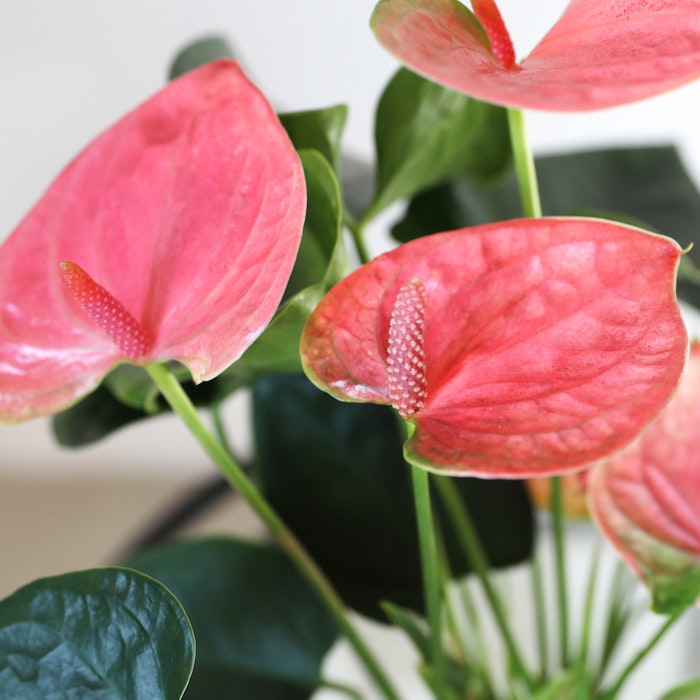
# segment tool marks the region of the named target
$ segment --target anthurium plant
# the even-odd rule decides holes
[[[438,700],[614,699],[671,626],[700,599],[700,459],[694,445],[700,423],[700,345],[689,335],[677,301],[700,303],[692,238],[700,228],[700,197],[671,147],[642,147],[533,158],[522,109],[563,112],[603,109],[655,96],[700,78],[700,0],[574,0],[529,56],[519,60],[494,0],[380,0],[370,19],[377,40],[403,64],[379,99],[376,116],[376,164],[348,163],[341,148],[346,106],[314,106],[307,112],[277,114],[218,37],[202,40],[179,53],[165,88],[111,126],[70,163],[0,249],[0,420],[10,423],[53,414],[56,438],[64,446],[80,446],[162,411],[176,412],[236,494],[253,508],[270,534],[264,543],[224,537],[166,542],[108,567],[33,581],[0,603],[0,698],[304,699],[324,688],[340,697],[366,697],[351,683],[340,682],[325,670],[323,660],[339,638],[352,648],[376,699],[404,700],[381,651],[367,642],[358,614],[392,626],[415,647],[421,692]],[[624,561],[609,593],[600,635],[595,634],[597,563],[591,565],[582,624],[571,625],[565,523],[569,508],[592,521]],[[515,628],[495,570],[518,565],[531,571],[535,648]],[[248,465],[231,449],[219,408],[241,388],[251,388],[255,459]],[[618,644],[635,620],[629,604],[636,577],[647,588],[646,604],[659,615],[658,629],[626,659]],[[397,245],[373,258],[366,231],[377,215],[396,201],[408,204],[392,231]],[[555,567],[548,587],[534,545],[541,527],[553,532]],[[700,697],[700,679],[668,678],[666,700]],[[496,635],[483,634],[487,617]]]

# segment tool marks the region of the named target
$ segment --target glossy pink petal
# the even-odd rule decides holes
[[[417,427],[406,449],[411,460],[431,469],[490,477],[535,476],[577,469],[625,446],[659,413],[676,387],[685,359],[688,340],[675,298],[675,273],[681,250],[672,240],[633,228],[591,219],[524,219],[423,237],[371,261],[335,286],[312,313],[302,337],[302,359],[311,381],[343,400],[392,404]]]
[[[572,0],[564,14],[531,53],[518,64],[511,64],[510,39],[493,0],[473,0],[473,7],[480,24],[466,7],[455,0],[381,0],[374,10],[372,25],[378,40],[404,64],[416,72],[450,88],[499,105],[547,110],[578,111],[601,109],[640,100],[691,82],[700,76],[700,0]]]
[[[686,371],[678,391],[666,408],[637,441],[614,457],[602,463],[592,470],[589,483],[589,498],[591,511],[604,533],[631,567],[651,587],[657,609],[670,612],[692,604],[700,594],[700,346],[694,342]]]
[[[267,101],[232,61],[219,61],[182,76],[104,133],[69,165],[0,249],[0,420],[12,421],[57,411],[95,386],[112,365],[130,358],[127,339],[115,337],[113,325],[97,323],[76,300],[97,293],[103,306],[120,307],[144,333],[146,353],[138,362],[174,359],[186,364],[197,382],[212,378],[237,359],[263,329],[279,303],[298,248],[305,211],[305,188],[302,169],[293,147]],[[81,268],[87,276],[70,276]],[[72,289],[65,275],[78,282]]]

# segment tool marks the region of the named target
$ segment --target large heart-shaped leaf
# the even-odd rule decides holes
[[[181,698],[190,676],[194,661],[194,637],[188,620],[180,604],[164,586],[147,576],[128,569],[108,568],[67,574],[33,582],[0,602],[0,697],[9,700],[42,700],[50,698],[69,698],[77,700],[177,700]]]
[[[396,417],[386,407],[341,403],[314,388],[305,377],[292,375],[262,378],[254,386],[253,399],[257,473],[266,496],[307,547],[351,607],[384,620],[378,604],[386,599],[416,609],[422,609],[423,596],[410,470],[403,458]],[[455,483],[474,520],[489,559],[494,567],[518,563],[530,555],[533,531],[531,508],[521,483],[463,479]],[[468,571],[446,518],[442,518],[442,529],[456,576]]]
[[[272,548],[225,538],[210,538],[205,540],[178,543],[141,555],[128,564],[161,580],[178,596],[188,613],[197,637],[197,660],[191,682],[186,694],[186,700],[210,700],[214,698],[263,698],[273,700],[306,700],[319,684],[321,661],[338,634],[335,623],[305,581],[282,553]]]

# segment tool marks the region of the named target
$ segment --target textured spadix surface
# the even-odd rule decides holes
[[[533,476],[576,469],[626,446],[665,405],[677,385],[687,352],[687,337],[675,298],[674,285],[680,249],[672,240],[629,227],[591,219],[516,220],[428,236],[380,256],[337,284],[321,302],[305,326],[301,348],[305,371],[318,386],[344,400],[394,404],[417,428],[406,447],[409,458],[425,467],[449,472],[498,477]],[[397,337],[406,337],[406,371],[416,382],[389,380],[402,353],[394,344]],[[411,299],[423,310],[417,315],[405,306]],[[406,333],[398,333],[396,323],[415,324]],[[388,363],[390,336],[392,363]]]
[[[589,498],[591,510],[602,530],[632,568],[647,584],[653,593],[657,610],[672,612],[691,604],[700,596],[700,454],[700,344],[693,343],[687,368],[678,391],[661,414],[631,446],[592,469],[589,480]]]
[[[374,10],[372,25],[378,40],[407,67],[437,82],[485,101],[511,107],[572,111],[594,110],[623,104],[646,98],[694,80],[700,75],[700,0],[572,0],[563,15],[529,55],[518,63],[512,63],[512,44],[492,1],[480,0],[472,4],[476,16],[456,0],[381,0]]]
[[[131,322],[120,325],[119,339],[104,330],[116,324],[95,324],[60,275],[64,261],[78,266],[116,301],[102,295],[101,307],[124,308],[147,337],[147,352],[137,361],[176,359],[188,366],[196,382],[212,378],[232,363],[261,332],[278,306],[298,248],[305,209],[305,184],[298,157],[269,104],[233,61],[219,61],[182,76],[106,131],[67,167],[0,249],[0,420],[12,421],[55,412],[95,386],[112,365],[129,357],[119,346],[129,346],[129,338],[122,337]]]

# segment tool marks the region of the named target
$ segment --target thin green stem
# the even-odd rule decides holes
[[[588,658],[592,625],[596,584],[597,582],[601,551],[600,547],[596,547],[595,551],[592,558],[587,586],[585,603],[583,617],[581,639],[581,647],[579,653],[579,659],[578,663],[583,667],[588,663]]]
[[[490,578],[489,565],[472,521],[454,485],[449,477],[435,476],[434,480],[465,553],[481,584],[508,653],[511,668],[517,677],[521,679],[531,692],[535,686],[528,672],[509,626],[503,604]]]
[[[543,580],[541,563],[537,555],[534,555],[530,567],[531,571],[532,587],[536,620],[537,639],[540,663],[540,677],[545,680],[548,676],[549,668],[548,633],[545,600]]]
[[[511,139],[511,145],[517,178],[520,190],[523,212],[526,217],[542,217],[542,211],[533,154],[530,145],[526,126],[524,113],[520,110],[508,108],[507,112]]]
[[[432,686],[437,700],[443,700],[447,697],[446,674],[446,667],[442,641],[442,600],[439,568],[431,503],[428,473],[420,467],[412,466],[413,485],[423,577],[426,605],[431,631]]]
[[[345,212],[344,220],[347,227],[351,234],[360,263],[365,264],[371,260],[371,257],[366,245],[364,237],[364,226],[356,221],[349,213]]]
[[[553,521],[553,531],[555,555],[555,567],[557,598],[559,617],[559,629],[560,659],[562,668],[567,668],[569,663],[569,634],[568,601],[565,548],[565,517],[561,477],[551,477],[551,510]]]
[[[629,677],[638,667],[651,652],[674,624],[680,619],[682,613],[677,613],[676,615],[670,616],[648,643],[631,661],[623,671],[615,684],[608,690],[602,694],[602,700],[614,700]]]
[[[388,700],[399,700],[399,696],[375,658],[349,619],[344,605],[328,581],[303,547],[229,453],[212,435],[205,427],[189,398],[177,380],[165,365],[154,363],[146,366],[148,373],[173,410],[183,421],[229,482],[254,510],[330,612],[364,664],[368,672]]]

